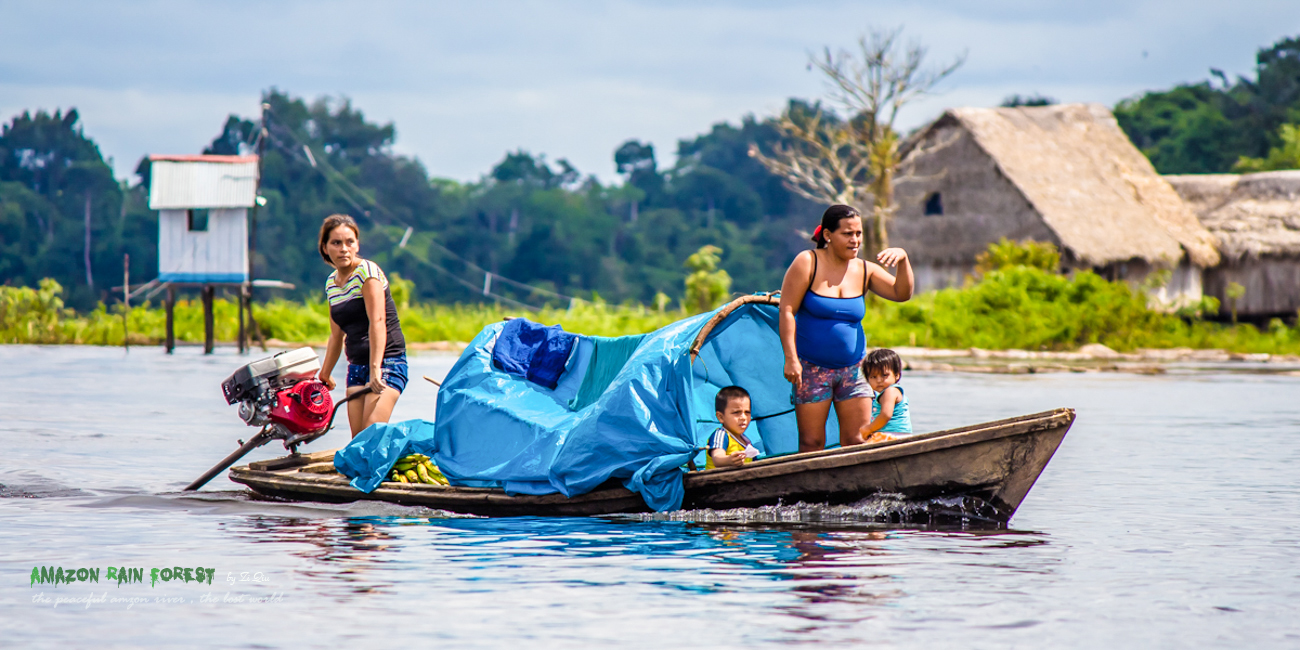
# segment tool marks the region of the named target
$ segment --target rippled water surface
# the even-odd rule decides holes
[[[226,350],[207,358],[188,348],[169,358],[157,349],[0,346],[6,381],[0,404],[0,647],[435,647],[754,647],[792,644],[905,647],[1300,647],[1300,377],[1201,370],[1154,376],[1079,374],[1003,376],[911,373],[904,377],[918,432],[1067,406],[1078,409],[1077,423],[1008,528],[924,527],[872,523],[883,513],[907,506],[883,498],[849,507],[790,506],[749,510],[562,519],[480,518],[378,504],[327,505],[256,501],[221,476],[196,495],[179,491],[253,432],[220,397],[219,382],[245,360]],[[412,382],[393,417],[433,417],[434,388],[418,376],[442,377],[455,357],[429,354],[411,357]],[[100,582],[31,585],[35,566],[99,569]],[[213,583],[149,580],[150,568],[212,567]],[[109,566],[143,568],[142,585],[106,580]],[[346,433],[335,431],[309,448],[330,449],[346,443]],[[283,450],[267,445],[247,459],[277,457]]]

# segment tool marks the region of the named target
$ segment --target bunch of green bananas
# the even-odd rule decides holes
[[[400,459],[394,464],[390,480],[401,483],[420,483],[438,485],[449,485],[449,481],[431,461],[428,456],[421,454],[411,454]]]

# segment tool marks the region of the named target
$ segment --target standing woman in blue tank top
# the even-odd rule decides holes
[[[335,214],[325,218],[320,231],[319,251],[325,262],[336,269],[326,280],[326,296],[329,304],[331,332],[319,377],[331,390],[336,386],[331,374],[341,353],[347,353],[347,394],[351,395],[368,387],[373,392],[348,403],[348,418],[353,437],[375,422],[387,422],[408,378],[405,342],[388,281],[378,265],[359,256],[359,227],[349,215]]]
[[[861,215],[854,207],[835,204],[826,210],[812,238],[817,248],[797,255],[784,276],[779,307],[779,330],[785,358],[784,376],[792,385],[792,396],[799,434],[799,452],[825,449],[826,425],[832,402],[838,418],[841,447],[862,443],[860,429],[870,420],[871,390],[859,366],[867,351],[861,323],[865,315],[865,294],[869,290],[886,299],[902,302],[911,298],[914,278],[905,250],[889,247],[877,255],[878,264],[858,259],[864,233]],[[884,267],[896,267],[898,276],[891,275]]]

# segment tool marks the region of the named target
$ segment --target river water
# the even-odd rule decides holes
[[[1161,647],[1300,648],[1300,377],[1219,369],[1178,370],[1159,376],[1105,374],[991,375],[908,373],[904,378],[918,432],[1067,406],[1078,409],[1077,423],[1008,527],[924,527],[873,523],[892,503],[880,499],[846,508],[804,507],[568,519],[478,518],[380,504],[320,505],[257,501],[221,475],[195,496],[179,491],[253,432],[220,397],[219,382],[247,359],[223,350],[207,358],[191,347],[169,356],[154,348],[0,346],[0,363],[8,380],[0,400],[0,647],[170,648],[177,647],[334,648],[350,643],[365,647],[766,647],[796,643],[837,647]],[[412,381],[393,418],[432,417],[435,389],[418,376],[442,377],[454,356],[422,354],[411,357]],[[31,585],[33,566],[98,570],[99,581]],[[212,569],[212,581],[163,580],[174,566]],[[142,582],[107,580],[107,567],[141,568]],[[347,434],[335,431],[308,449],[341,447]],[[251,453],[249,460],[283,454],[275,443]]]

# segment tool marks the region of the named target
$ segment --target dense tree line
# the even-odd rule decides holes
[[[1180,85],[1169,90],[1150,92],[1120,103],[1114,110],[1120,125],[1161,173],[1209,173],[1230,172],[1242,157],[1263,158],[1273,149],[1282,145],[1282,125],[1300,123],[1300,37],[1285,38],[1257,52],[1254,78],[1240,76],[1233,80],[1219,70],[1211,70],[1212,79],[1197,83]]]
[[[267,138],[259,142],[261,116],[230,116],[204,153],[243,154],[264,147],[262,194],[267,200],[256,217],[256,276],[295,282],[294,297],[318,296],[327,271],[313,244],[321,218],[336,211],[354,215],[363,225],[363,254],[414,282],[418,299],[445,302],[484,301],[485,273],[494,273],[491,294],[535,305],[563,302],[563,296],[654,303],[660,293],[680,302],[690,256],[709,244],[721,249],[719,266],[731,276],[733,292],[775,289],[792,254],[807,245],[799,232],[810,228],[821,208],[796,196],[750,154],[751,146],[766,154],[783,142],[775,117],[715,124],[709,132],[677,142],[676,163],[664,167],[652,145],[631,140],[612,151],[622,183],[604,184],[567,163],[524,151],[509,152],[479,180],[466,183],[431,177],[418,160],[392,153],[395,125],[372,123],[345,98],[323,98],[309,102],[273,88],[265,93]],[[95,143],[82,132],[76,110],[19,114],[0,130],[0,283],[34,286],[44,276],[60,281],[69,304],[84,310],[107,298],[107,289],[121,283],[123,253],[130,253],[133,282],[154,278],[157,272],[157,215],[147,209],[148,163],[141,160],[138,184],[115,180]],[[1300,38],[1288,38],[1259,51],[1254,77],[1231,80],[1215,70],[1215,80],[1145,94],[1116,106],[1119,123],[1162,173],[1230,172],[1242,157],[1263,158],[1274,148],[1284,153],[1300,145],[1283,141],[1284,125],[1300,122]],[[1053,101],[1042,97],[1011,97],[1006,105],[1040,105]],[[787,114],[803,114],[822,107],[792,99]]]
[[[651,302],[661,293],[678,302],[683,294],[687,258],[706,244],[722,249],[720,266],[733,278],[734,291],[775,289],[788,257],[803,245],[797,231],[815,219],[818,208],[797,199],[747,154],[751,142],[769,148],[778,135],[770,123],[746,116],[739,125],[719,123],[708,133],[679,143],[677,164],[662,168],[651,145],[629,140],[613,153],[624,182],[605,185],[566,162],[523,151],[509,153],[477,182],[465,183],[430,177],[419,161],[392,153],[395,125],[373,124],[346,99],[321,98],[311,103],[274,89],[265,93],[267,141],[258,143],[260,117],[230,116],[204,154],[247,154],[264,144],[261,194],[268,200],[257,216],[254,264],[257,276],[294,282],[299,296],[317,295],[327,272],[313,244],[321,218],[336,211],[354,215],[363,226],[363,253],[415,283],[418,298],[446,302],[483,300],[484,271],[495,274],[491,293],[534,305],[564,300],[556,295]],[[157,216],[146,209],[149,169],[147,158],[139,163],[137,185],[115,182],[96,145],[81,132],[75,112],[18,116],[6,127],[0,142],[0,245],[5,249],[0,281],[33,286],[42,277],[54,277],[68,289],[68,303],[84,309],[105,298],[104,288],[121,284],[121,253],[131,252],[134,282],[156,277]],[[91,199],[91,265],[95,287],[87,283],[82,265],[84,199]],[[412,230],[405,247],[398,247],[408,227]]]
[[[131,272],[136,281],[156,275],[157,217],[147,211],[144,193],[114,179],[96,144],[83,134],[77,110],[21,114],[0,129],[0,283],[35,287],[43,277],[56,278],[65,288],[65,300],[84,308],[106,298],[110,287],[123,284],[123,252],[131,253]]]

